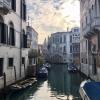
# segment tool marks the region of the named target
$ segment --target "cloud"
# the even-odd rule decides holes
[[[74,26],[79,26],[79,21],[80,19],[79,14],[80,16],[79,9],[80,9],[79,6],[79,1],[77,0],[27,0],[28,9],[28,13],[30,17],[30,23],[32,23],[32,25],[39,34],[39,43],[43,43],[44,38],[46,37],[50,34],[54,32],[61,31],[66,31],[68,26],[70,28]]]

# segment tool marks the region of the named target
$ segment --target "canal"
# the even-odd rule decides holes
[[[82,77],[79,73],[69,73],[67,70],[67,65],[52,65],[52,67],[50,71],[49,70],[48,79],[46,80],[38,80],[37,83],[36,83],[31,87],[27,88],[27,89],[15,92],[10,91],[8,94],[4,95],[3,94],[1,98],[0,99],[1,100],[81,100],[79,94],[79,86],[81,82],[82,81],[86,78]]]

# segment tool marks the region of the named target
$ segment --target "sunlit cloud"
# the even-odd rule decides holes
[[[79,26],[80,16],[78,15],[80,15],[79,11],[80,13],[79,1],[77,0],[27,0],[28,7],[27,10],[28,8],[28,13],[31,18],[30,19],[30,24],[32,24],[32,25],[39,34],[39,43],[43,43],[45,37],[46,37],[52,33],[59,31],[66,31],[68,27],[69,29],[74,26]]]

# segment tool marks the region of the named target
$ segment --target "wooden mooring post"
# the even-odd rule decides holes
[[[5,72],[3,73],[4,79],[4,92],[6,88],[6,73]]]

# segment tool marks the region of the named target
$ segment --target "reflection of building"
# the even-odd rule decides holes
[[[80,31],[78,27],[76,27],[71,30],[70,39],[70,49],[72,56],[72,61],[77,64],[81,63],[80,62]]]
[[[55,63],[59,62],[57,63],[65,63],[69,62],[70,58],[70,32],[58,32],[53,34],[52,34],[48,41],[48,51],[51,57],[51,61],[53,59],[54,64]]]
[[[87,75],[88,75],[94,79],[97,80],[99,79],[100,81],[100,0],[82,0],[80,1],[81,7],[81,71]]]
[[[0,0],[0,88],[2,88],[6,85],[7,85],[11,84],[17,80],[24,78],[27,70],[28,60],[28,54],[27,43],[26,26],[26,5],[25,0]]]

